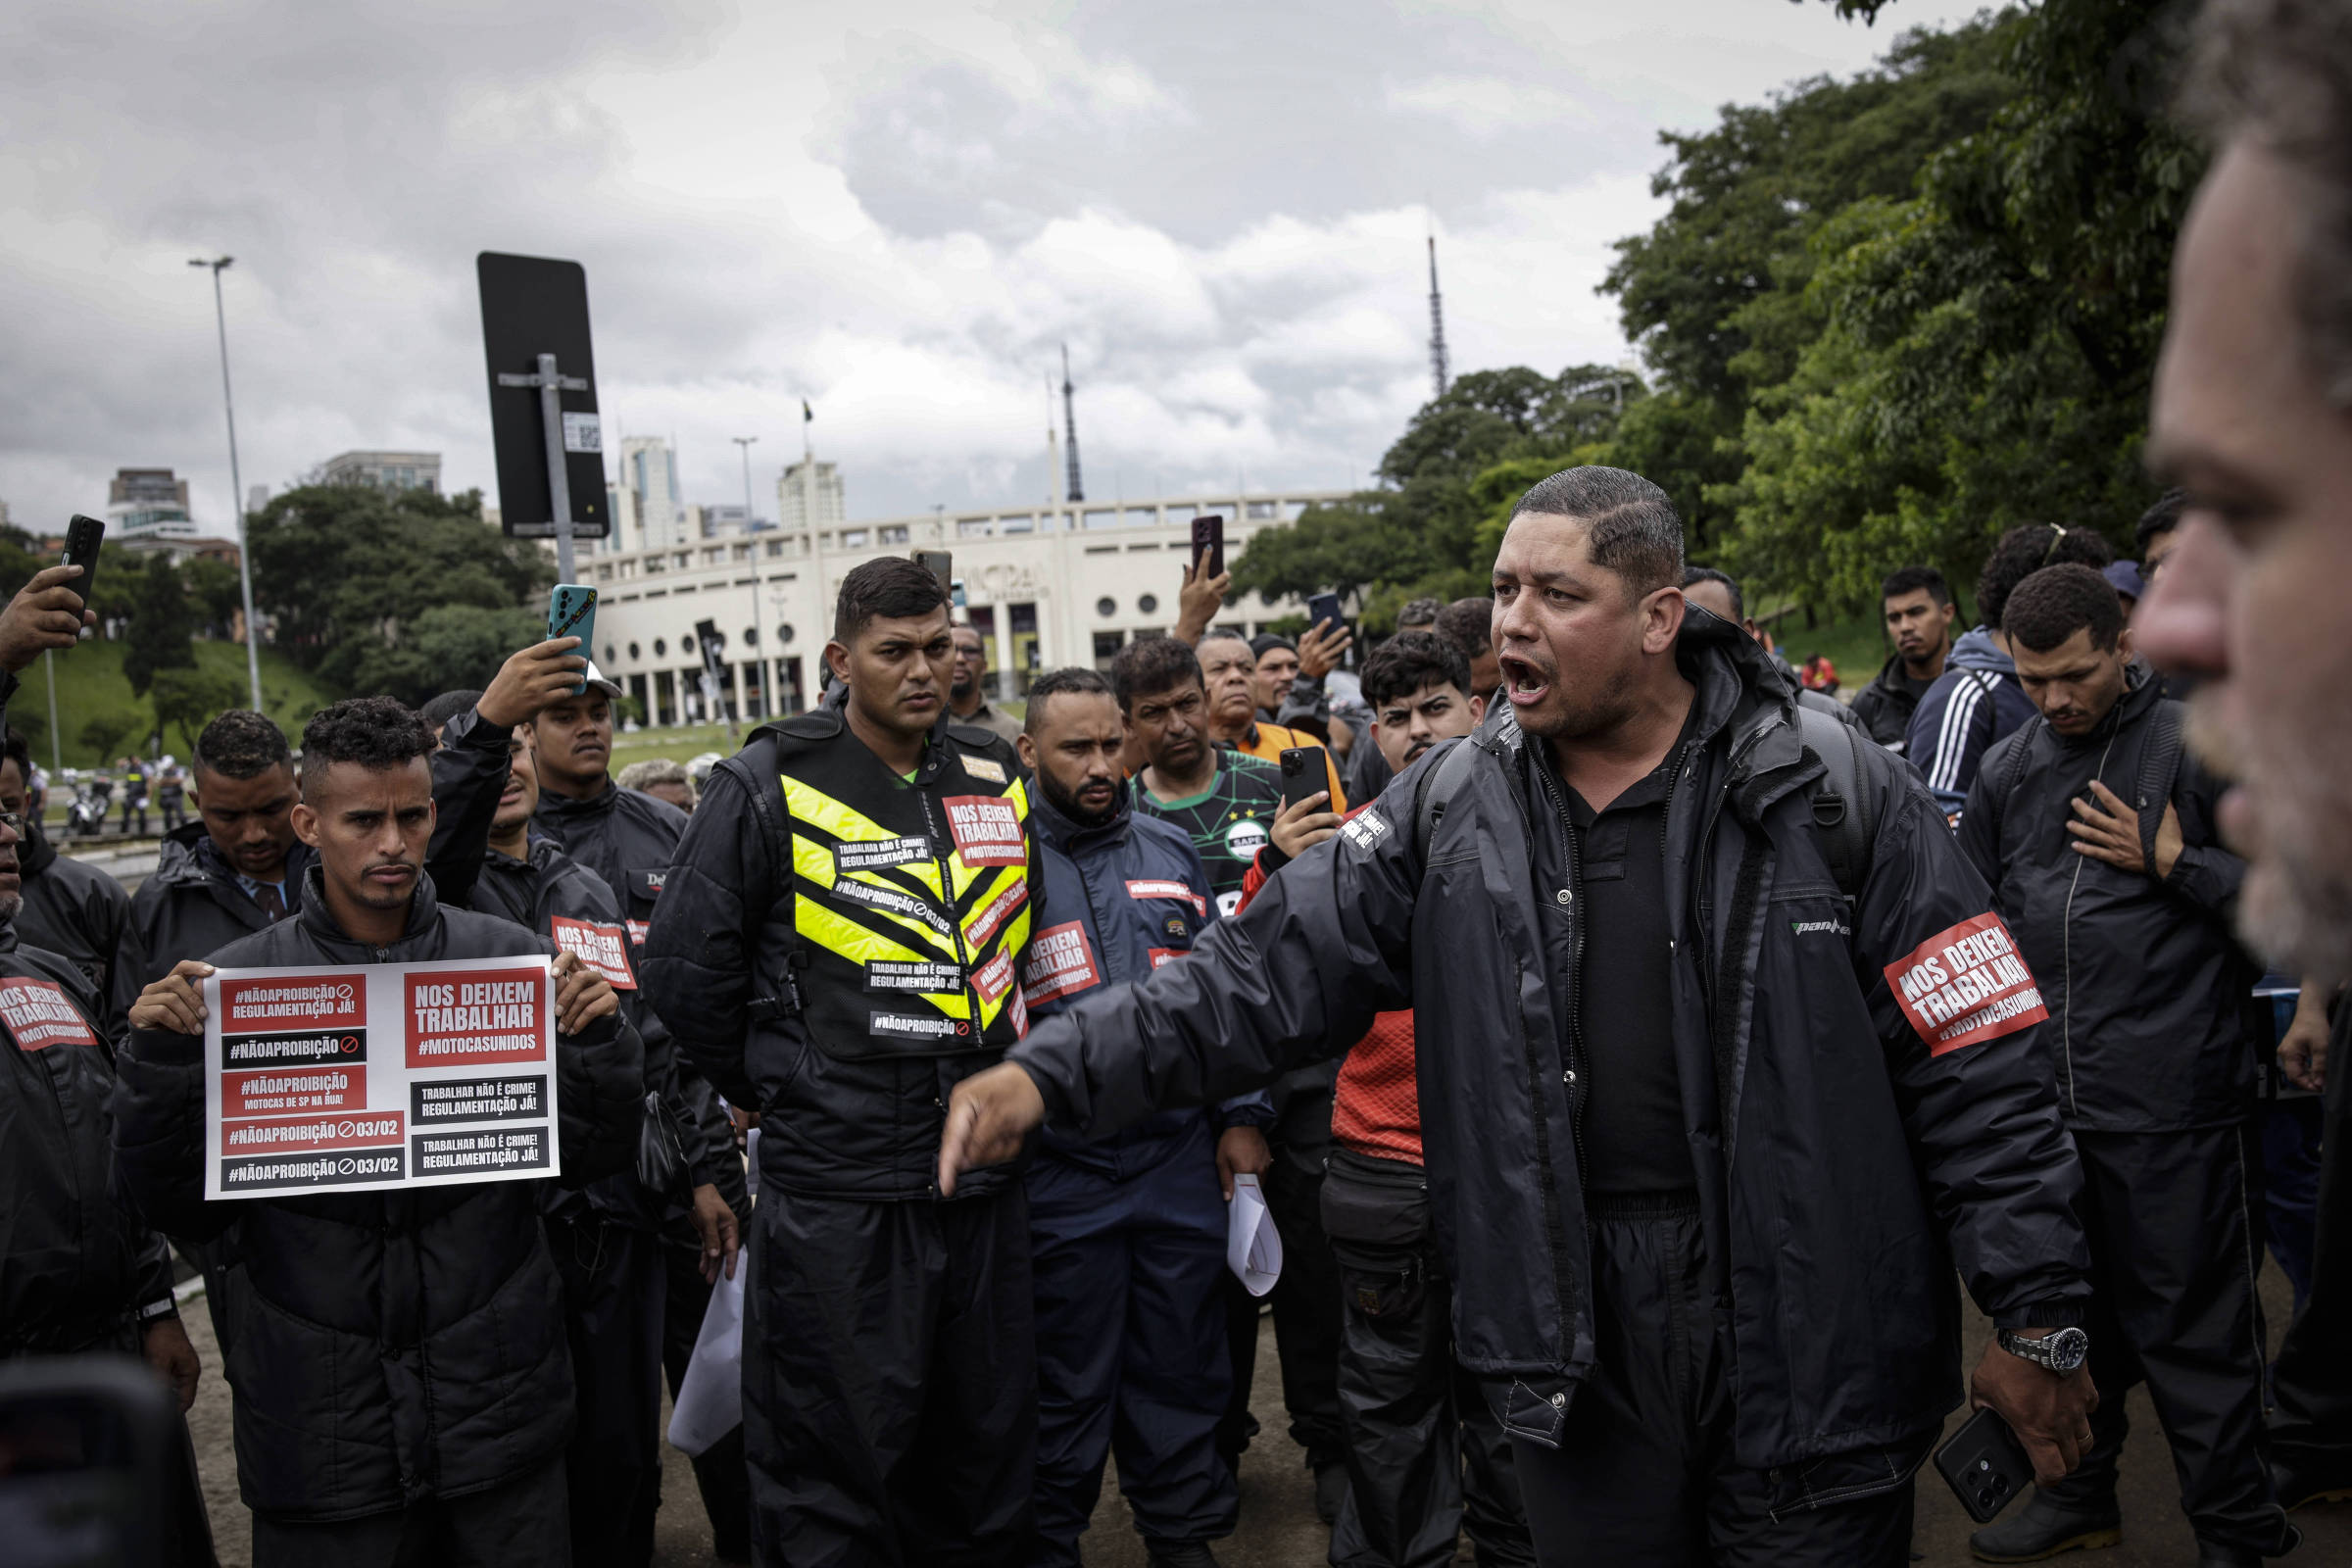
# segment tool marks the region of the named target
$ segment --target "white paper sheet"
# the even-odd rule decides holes
[[[1237,1173],[1229,1208],[1228,1266],[1253,1297],[1262,1297],[1272,1290],[1279,1277],[1283,1263],[1282,1240],[1265,1203],[1256,1175]]]

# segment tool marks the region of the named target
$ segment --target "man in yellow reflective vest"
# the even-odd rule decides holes
[[[888,557],[860,564],[842,580],[827,665],[847,687],[846,704],[765,726],[714,773],[678,850],[644,952],[643,987],[684,1052],[734,1103],[760,1113],[760,1176],[744,1344],[745,1432],[760,1563],[1012,1564],[1026,1551],[1037,1412],[1028,1218],[1018,1171],[1001,1166],[942,1201],[933,1179],[948,1092],[964,1077],[996,1063],[1028,1025],[1019,977],[1038,912],[1029,795],[1012,746],[948,713],[953,655],[947,595],[926,566]]]

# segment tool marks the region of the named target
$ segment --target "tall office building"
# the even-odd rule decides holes
[[[670,548],[685,543],[689,536],[678,483],[674,451],[664,438],[634,436],[622,439],[612,540],[623,550]]]
[[[846,520],[845,488],[836,464],[806,458],[800,463],[786,466],[777,487],[780,527],[787,532],[835,526]]]
[[[116,540],[162,539],[194,539],[200,531],[189,515],[189,481],[176,477],[172,469],[167,468],[122,468],[110,480],[107,513],[108,534]]]

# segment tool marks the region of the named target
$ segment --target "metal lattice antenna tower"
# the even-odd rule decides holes
[[[1064,376],[1061,388],[1065,417],[1066,499],[1071,502],[1084,501],[1078,445],[1074,420],[1074,388],[1070,377],[1067,352],[1065,343],[1061,349]]]
[[[1430,351],[1434,396],[1443,398],[1448,387],[1448,358],[1443,323],[1442,300],[1437,270],[1434,232],[1427,239],[1430,270],[1430,292],[1429,296],[1431,320]]]

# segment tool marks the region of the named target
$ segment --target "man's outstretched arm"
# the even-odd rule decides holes
[[[1044,1119],[1088,1138],[1103,1136],[1162,1108],[1210,1102],[1264,1086],[1295,1067],[1340,1054],[1362,1036],[1376,1013],[1411,1004],[1411,935],[1421,865],[1410,842],[1411,810],[1425,758],[1340,836],[1302,855],[1260,891],[1248,909],[1209,928],[1187,959],[1162,966],[1143,981],[1091,994],[1062,1014],[1040,1023],[1001,1065],[956,1086],[943,1134],[939,1185],[946,1194],[962,1171],[1010,1158]]]

